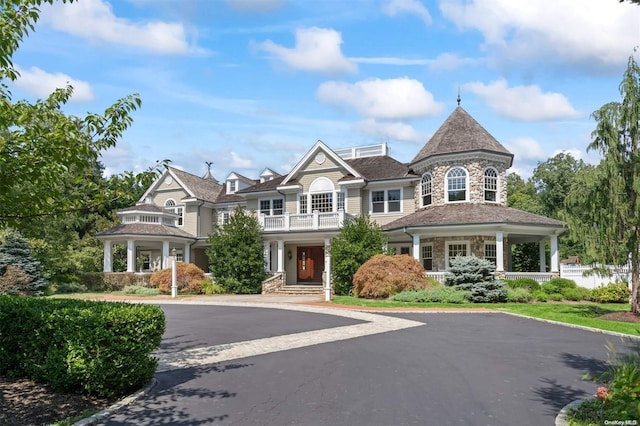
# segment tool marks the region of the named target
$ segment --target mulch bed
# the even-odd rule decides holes
[[[0,425],[10,426],[43,425],[48,425],[67,418],[79,415],[91,409],[101,410],[116,402],[119,398],[103,398],[61,393],[55,392],[45,385],[35,383],[29,380],[0,377]]]
[[[606,320],[617,321],[635,323],[640,323],[640,316],[628,311],[621,312],[615,312],[607,314],[602,315],[595,318]]]

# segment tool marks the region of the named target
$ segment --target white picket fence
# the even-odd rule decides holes
[[[622,267],[606,266],[610,273],[611,274],[602,276],[597,274],[589,274],[585,276],[585,273],[589,273],[594,267],[594,265],[566,265],[560,264],[560,277],[574,280],[578,286],[592,289],[616,281],[625,281],[631,284],[630,269],[628,266]]]

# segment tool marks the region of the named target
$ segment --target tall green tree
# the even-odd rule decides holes
[[[13,65],[12,58],[24,37],[32,30],[39,17],[38,6],[44,3],[53,3],[53,0],[1,0],[0,15],[0,226],[18,225],[22,219],[38,216],[48,216],[90,208],[95,209],[104,204],[105,194],[98,182],[86,178],[95,166],[101,152],[113,146],[132,122],[131,113],[142,105],[137,93],[121,99],[106,109],[102,115],[89,113],[84,117],[66,115],[62,110],[74,91],[71,85],[57,90],[46,98],[32,103],[25,100],[14,101],[6,83],[17,79],[19,75]],[[63,178],[70,170],[74,171],[74,185],[83,187],[92,197],[69,197],[68,184]]]
[[[640,314],[640,202],[638,198],[640,194],[640,68],[632,55],[619,88],[621,101],[607,103],[591,115],[597,122],[588,149],[600,151],[603,159],[594,170],[583,174],[573,187],[566,201],[566,207],[570,223],[583,237],[590,252],[600,263],[624,265],[628,262],[631,268],[632,294],[631,311]]]
[[[362,265],[374,255],[385,253],[385,247],[388,241],[380,226],[374,222],[367,216],[359,216],[345,223],[340,232],[331,242],[332,281],[336,294],[349,294],[353,288],[353,277],[357,270]]]
[[[3,242],[0,245],[0,294],[40,296],[44,294],[44,290],[48,283],[42,276],[41,265],[33,256],[30,248],[26,240],[16,231],[10,231],[5,237]]]
[[[238,207],[230,217],[228,223],[224,225],[209,237],[210,246],[207,250],[211,271],[217,283],[223,287],[227,292],[248,294],[261,292],[262,282],[266,276],[264,263],[262,229],[256,217],[252,214]]]

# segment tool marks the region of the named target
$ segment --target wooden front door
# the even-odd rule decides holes
[[[324,254],[322,246],[309,246],[305,247],[297,247],[297,281],[301,283],[322,283],[322,274],[324,267]]]

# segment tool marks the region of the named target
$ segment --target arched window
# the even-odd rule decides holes
[[[490,167],[485,169],[484,174],[484,201],[496,202],[497,200],[498,177],[498,173],[496,169]]]
[[[460,167],[454,167],[447,172],[446,179],[446,185],[447,189],[446,194],[447,198],[447,202],[452,202],[467,201],[467,171]]]
[[[427,206],[432,204],[432,176],[430,173],[426,173],[422,176],[421,185],[421,197],[422,207]]]
[[[179,216],[177,220],[177,225],[182,227],[183,223],[183,207],[181,206],[176,206],[176,202],[172,199],[168,199],[165,203],[165,208],[171,210]]]

